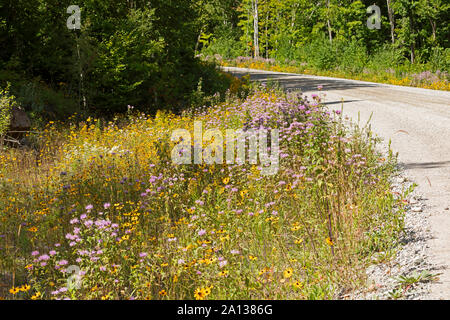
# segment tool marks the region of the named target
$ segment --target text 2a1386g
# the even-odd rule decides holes
[[[222,305],[221,315],[239,315],[241,314],[244,315],[271,315],[272,313],[272,306],[270,305]]]

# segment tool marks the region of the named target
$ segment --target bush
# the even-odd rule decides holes
[[[437,71],[437,70],[449,72],[450,68],[450,48],[446,48],[436,47],[438,48],[434,48],[432,52],[430,57],[429,64],[431,67],[432,71]]]
[[[24,81],[15,85],[15,90],[17,99],[20,103],[30,115],[33,120],[38,123],[48,120],[63,120],[75,113],[80,112],[79,106],[75,100],[62,92],[47,86],[40,82],[35,80],[30,81]]]
[[[2,138],[7,131],[10,124],[11,112],[13,105],[14,107],[15,101],[15,97],[10,95],[9,90],[9,83],[6,89],[4,89],[0,90],[0,139]]]
[[[71,90],[66,83],[61,83],[59,88],[52,87],[39,80],[39,78],[33,79],[29,79],[25,74],[8,70],[2,70],[0,73],[0,86],[4,86],[8,83],[11,83],[10,88],[10,93],[15,96],[17,103],[26,110],[34,122],[38,124],[47,120],[60,120],[65,119],[74,113],[79,113],[79,106],[76,100],[70,95]]]
[[[237,57],[245,54],[244,47],[240,41],[236,39],[234,33],[233,35],[232,30],[225,30],[218,33],[216,37],[212,38],[209,44],[205,43],[205,45],[202,50],[202,53],[206,56],[212,56],[216,54],[220,55],[226,59],[233,59]]]
[[[368,58],[367,52],[365,47],[360,43],[356,41],[348,42],[345,41],[338,43],[339,65],[339,69],[343,71],[348,71],[356,74],[362,72],[366,66]]]
[[[386,72],[386,70],[393,69],[398,70],[401,65],[406,61],[401,52],[401,51],[395,48],[390,45],[385,45],[384,47],[375,52],[375,54],[369,59],[368,66],[371,70],[382,72]]]
[[[328,40],[323,37],[313,41],[311,44],[305,46],[299,50],[299,56],[301,61],[305,61],[310,65],[320,70],[330,70],[334,69],[337,65],[337,58],[338,56],[336,48],[330,44]]]

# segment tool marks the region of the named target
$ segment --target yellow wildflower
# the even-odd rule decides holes
[[[18,293],[20,290],[19,288],[13,287],[9,290],[10,293],[14,295]]]
[[[167,294],[168,293],[164,290],[160,290],[162,291],[159,291],[159,295],[162,296],[166,296]]]
[[[39,291],[35,293],[36,294],[31,297],[32,300],[36,300],[40,298],[41,297],[41,293]]]
[[[334,244],[330,237],[326,238],[326,241],[328,245],[333,246],[334,246]]]
[[[293,288],[300,289],[301,289],[303,285],[302,282],[301,282],[297,280],[295,281],[291,284],[295,287]]]
[[[287,268],[284,272],[283,274],[286,279],[291,277],[293,273],[293,269],[291,268]]]
[[[197,288],[194,293],[194,296],[196,300],[204,300],[206,298],[206,294],[203,288]]]

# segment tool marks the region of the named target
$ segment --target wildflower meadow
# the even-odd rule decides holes
[[[26,149],[8,148],[0,152],[0,278],[2,299],[100,299],[105,300],[128,299],[334,299],[365,285],[365,268],[374,254],[395,246],[403,225],[404,194],[392,193],[390,179],[396,168],[396,157],[390,152],[381,154],[378,142],[367,127],[345,125],[341,112],[329,112],[317,95],[310,97],[295,92],[285,93],[275,87],[251,86],[243,97],[229,94],[226,101],[188,109],[178,114],[162,111],[150,116],[130,109],[128,113],[110,120],[89,118],[81,122],[72,117],[64,123],[50,121],[45,128],[28,135],[36,147]],[[201,122],[204,131],[213,128],[225,134],[226,130],[279,130],[279,162],[276,174],[261,174],[267,164],[251,161],[177,164],[172,161],[172,153],[179,140],[172,138],[174,131],[182,129],[194,136],[194,122]],[[270,134],[265,152],[274,154]],[[206,150],[211,142],[203,137],[201,150]],[[224,142],[225,152],[234,148],[228,140]],[[196,148],[193,138],[188,147]]]

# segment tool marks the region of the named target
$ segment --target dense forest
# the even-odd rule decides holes
[[[417,1],[405,0],[367,1],[339,0],[295,1],[251,0],[237,1],[231,0],[217,4],[208,16],[213,18],[203,25],[200,41],[204,45],[203,57],[227,65],[260,69],[331,76],[402,85],[414,86],[433,89],[448,90],[450,58],[449,2],[441,0],[423,0]]]
[[[200,97],[224,92],[231,81],[204,58],[214,56],[226,59],[245,57],[272,59],[281,63],[307,65],[316,70],[328,70],[337,69],[352,73],[365,72],[431,71],[448,72],[450,60],[450,30],[448,24],[450,4],[445,0],[390,0],[374,2],[366,0],[317,0],[313,1],[295,0],[179,0],[175,1],[149,0],[110,1],[80,0],[76,4],[81,9],[80,30],[71,30],[66,26],[71,13],[66,10],[74,1],[64,0],[1,0],[0,5],[0,87],[5,88],[8,82],[19,103],[35,118],[63,118],[74,112],[104,114],[126,111],[128,104],[147,111],[163,108],[179,109],[190,105]],[[373,4],[379,6],[381,16],[380,29],[370,28],[365,24],[370,16],[377,13],[367,8]]]
[[[187,104],[197,91],[209,93],[220,92],[227,79],[217,74],[214,67],[208,66],[195,57],[195,45],[201,25],[202,3],[188,0],[166,1],[123,1],[119,0],[107,1],[88,0],[78,1],[77,5],[81,8],[81,30],[69,30],[66,23],[70,16],[66,9],[74,2],[70,0],[1,0],[0,5],[0,83],[3,88],[7,82],[11,82],[11,91],[23,106],[34,115],[49,118],[63,118],[75,110],[79,112],[88,111],[97,114],[126,111],[129,104],[150,111],[155,106],[181,107]]]
[[[428,61],[449,47],[450,31],[448,26],[449,12],[449,2],[441,0],[390,0],[373,2],[365,0],[341,0],[311,1],[286,0],[282,1],[266,0],[218,1],[213,10],[207,14],[210,18],[203,26],[203,38],[210,44],[210,48],[228,56],[247,55],[259,56],[267,58],[291,59],[298,58],[304,48],[313,43],[327,41],[330,45],[335,42],[355,45],[355,50],[371,54],[390,45],[404,55],[409,57],[411,63]],[[372,15],[371,5],[377,5],[380,10],[381,21],[380,29],[366,27],[366,22]]]

